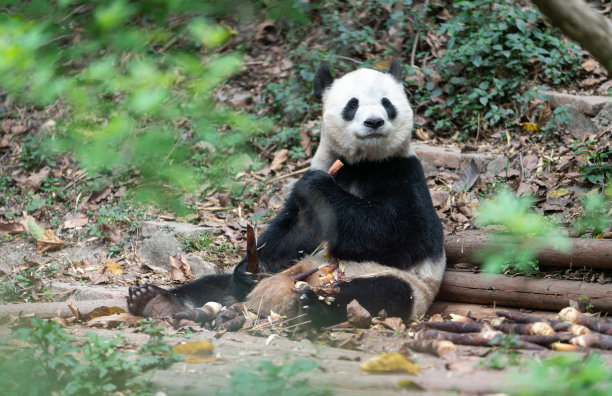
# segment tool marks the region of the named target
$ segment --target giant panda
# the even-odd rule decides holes
[[[407,320],[417,318],[425,313],[438,291],[446,265],[442,227],[432,203],[421,165],[410,146],[413,123],[413,113],[403,88],[400,63],[394,59],[388,73],[365,68],[353,71],[336,79],[325,64],[319,67],[314,78],[315,96],[323,102],[323,110],[320,142],[310,167],[295,184],[282,209],[258,239],[258,255],[260,268],[268,276],[257,282],[248,271],[245,256],[231,274],[206,276],[168,291],[152,285],[131,288],[127,299],[129,312],[141,316],[163,317],[213,301],[229,304],[236,301],[244,301],[247,307],[265,313],[272,311],[290,316],[304,313],[317,327],[346,320],[346,306],[355,299],[374,316],[384,309],[389,316],[398,316]],[[322,300],[309,286],[297,294],[291,290],[291,276],[327,262],[331,258],[343,263],[346,280],[338,283],[333,299]],[[345,165],[333,176],[325,171],[339,158]],[[324,252],[313,253],[323,242],[327,247]]]

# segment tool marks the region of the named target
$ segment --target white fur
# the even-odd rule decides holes
[[[330,87],[323,93],[323,114],[320,145],[312,161],[312,168],[326,171],[340,153],[349,163],[356,163],[363,160],[379,160],[398,155],[403,156],[410,155],[410,142],[413,123],[413,113],[404,91],[402,84],[389,74],[370,69],[358,69],[334,81]],[[380,137],[368,137],[369,129],[363,125],[367,118],[382,118],[386,123],[376,132],[384,135]],[[359,107],[352,121],[343,120],[342,112],[348,101],[353,97],[359,99]],[[380,101],[386,97],[395,107],[398,115],[391,121]]]

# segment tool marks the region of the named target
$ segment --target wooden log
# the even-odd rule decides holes
[[[569,254],[558,252],[552,249],[544,249],[537,257],[540,266],[573,267],[583,267],[603,269],[612,269],[612,240],[596,239],[570,238],[572,247]],[[485,247],[495,247],[495,245],[488,241],[488,235],[480,231],[466,231],[456,235],[446,235],[444,244],[448,263],[465,262],[478,262],[479,259],[475,253],[479,250]]]
[[[36,303],[14,304],[0,305],[0,318],[11,315],[15,316],[22,315],[20,316],[33,315],[44,318],[61,317],[70,317],[74,316],[68,306],[71,302],[49,302],[47,303]],[[127,311],[127,303],[125,298],[120,299],[107,299],[97,300],[73,301],[72,304],[82,313],[87,313],[101,306],[105,306],[112,307],[117,306]]]
[[[612,286],[578,281],[571,281],[547,279],[537,279],[526,277],[511,277],[503,275],[478,274],[447,270],[444,277],[438,297],[439,300],[448,301],[487,304],[512,307],[549,310],[559,310],[569,305],[569,300],[577,300],[582,296],[586,296],[594,307],[594,311],[612,312]]]

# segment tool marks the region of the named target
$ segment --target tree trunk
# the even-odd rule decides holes
[[[571,238],[572,247],[569,254],[562,253],[551,249],[546,249],[539,253],[537,258],[540,266],[575,267],[579,268],[584,267],[602,269],[612,269],[612,240],[596,239]],[[463,262],[477,262],[478,258],[475,254],[481,248],[495,246],[488,242],[488,235],[478,231],[470,232],[466,231],[456,235],[449,235],[445,237],[445,249],[448,263]]]
[[[607,70],[610,76],[612,76],[612,23],[607,18],[593,10],[582,0],[534,0],[533,2],[537,5],[541,12],[551,20],[552,24],[560,28],[563,33],[573,40],[577,41],[580,45],[591,53]]]
[[[612,312],[612,286],[608,284],[604,285],[579,281],[573,281],[546,279],[537,279],[526,277],[511,277],[503,275],[478,274],[447,270],[437,300],[471,303],[487,304],[514,307],[549,310],[559,310],[569,306],[569,300],[579,301],[582,296],[588,297],[588,303],[592,303],[595,311]]]

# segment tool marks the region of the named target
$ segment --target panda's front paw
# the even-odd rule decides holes
[[[301,311],[306,314],[312,325],[317,328],[324,327],[339,323],[346,320],[346,310],[343,311],[332,299],[323,299],[318,295],[309,287],[308,287],[301,291],[299,300]]]
[[[319,194],[324,191],[328,191],[330,187],[336,184],[333,176],[319,170],[313,170],[311,169],[304,173],[304,175],[295,183],[294,191],[298,198],[310,198],[314,195]]]

